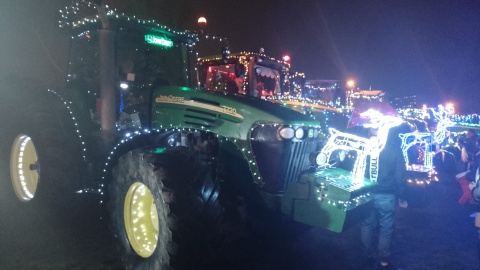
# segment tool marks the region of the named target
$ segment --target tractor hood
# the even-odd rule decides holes
[[[303,114],[281,106],[281,105],[271,103],[261,99],[232,94],[218,93],[183,87],[161,87],[156,89],[153,96],[154,102],[152,115],[153,119],[152,127],[157,128],[180,127],[202,129],[213,131],[227,137],[247,140],[247,133],[254,125],[263,124],[277,124],[289,126],[318,126],[318,123],[307,116]]]

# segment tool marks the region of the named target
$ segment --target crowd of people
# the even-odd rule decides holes
[[[365,264],[372,265],[372,269],[397,269],[390,261],[392,239],[395,221],[395,211],[397,207],[408,207],[408,200],[406,190],[406,174],[405,161],[401,149],[401,143],[398,134],[402,132],[402,126],[394,128],[390,129],[386,145],[380,154],[379,158],[378,185],[376,190],[372,194],[374,206],[369,216],[361,222],[360,239],[365,252]],[[480,177],[479,167],[480,163],[480,138],[474,129],[470,129],[465,132],[456,133],[456,146],[459,152],[459,165],[458,170],[462,172],[456,175],[463,192],[463,196],[459,199],[458,203],[462,205],[467,204],[477,205],[478,209],[475,216],[475,224],[477,243],[478,261],[480,266],[480,181],[477,181]]]
[[[477,256],[480,263],[480,204],[479,206],[480,198],[480,182],[478,181],[479,177],[480,151],[479,142],[479,138],[474,129],[469,129],[466,134],[464,139],[460,140],[459,145],[462,150],[462,160],[465,164],[465,179],[468,183],[469,190],[467,192],[469,201],[476,205],[475,222],[474,224],[477,235]],[[480,270],[480,266],[476,268]]]

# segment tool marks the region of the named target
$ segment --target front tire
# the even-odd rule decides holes
[[[226,195],[220,192],[220,185],[213,180],[208,170],[191,151],[184,147],[178,147],[161,154],[156,154],[152,151],[139,149],[127,153],[119,158],[118,163],[113,170],[113,179],[109,187],[110,202],[108,203],[113,233],[118,241],[120,256],[126,269],[203,269],[208,268],[215,263],[215,252],[224,240],[222,232],[231,231],[233,227],[238,226],[238,222],[232,222],[236,215],[230,211],[226,211],[224,204],[227,200]],[[137,234],[141,228],[145,228],[141,235]],[[141,212],[141,218],[137,216]]]
[[[109,186],[109,195],[111,199],[109,205],[114,233],[117,238],[123,263],[126,269],[168,269],[170,257],[167,250],[172,237],[168,224],[169,210],[162,193],[163,185],[155,173],[153,165],[145,162],[141,153],[135,152],[130,152],[120,157],[117,167],[113,170],[113,182]]]

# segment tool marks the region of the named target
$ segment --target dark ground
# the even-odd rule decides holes
[[[68,218],[76,213],[65,213],[65,218],[59,221],[57,213],[50,213],[37,209],[27,215],[12,212],[3,205],[0,222],[0,269],[46,269],[50,270],[69,269],[119,269],[113,254],[114,247],[104,223],[91,205],[82,204],[75,212],[84,218],[78,219]],[[424,207],[410,207],[406,209],[398,209],[393,251],[393,263],[402,269],[415,270],[438,269],[450,270],[473,269],[477,262],[475,242],[474,219],[469,216],[476,210],[474,206],[458,206],[457,201],[461,194],[460,188],[454,177],[442,177],[440,182],[430,184],[427,191],[429,204]],[[245,238],[224,247],[219,257],[218,269],[373,269],[362,264],[361,248],[359,241],[359,225],[355,226],[340,234],[292,223],[285,232],[278,236],[265,238],[255,237]],[[32,223],[27,216],[36,213],[40,216]],[[16,226],[11,220],[14,216]]]

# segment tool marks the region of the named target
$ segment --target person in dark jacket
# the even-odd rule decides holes
[[[377,180],[378,184],[377,188],[372,193],[374,206],[370,214],[361,224],[361,243],[366,253],[367,261],[374,263],[376,256],[379,260],[378,269],[396,269],[390,264],[391,249],[391,245],[394,227],[395,212],[397,204],[404,209],[408,206],[406,198],[406,166],[401,147],[401,142],[399,135],[405,128],[404,124],[389,130],[389,134],[384,149],[380,152],[378,160],[378,176]],[[378,242],[373,241],[378,228]]]

